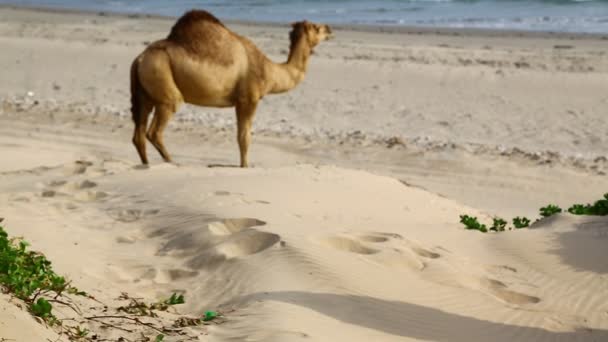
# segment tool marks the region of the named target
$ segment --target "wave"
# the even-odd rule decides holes
[[[0,4],[8,4],[131,13],[141,13],[177,16],[192,8],[206,8],[222,19],[229,19],[271,22],[288,22],[305,19],[329,23],[350,24],[409,25],[531,30],[573,32],[608,32],[608,0],[0,0]]]

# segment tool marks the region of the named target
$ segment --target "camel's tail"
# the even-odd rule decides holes
[[[132,118],[135,123],[141,122],[139,117],[143,114],[142,111],[143,101],[145,101],[147,96],[143,87],[139,79],[138,72],[139,58],[136,58],[133,62],[130,71],[130,77],[131,99],[131,108]]]

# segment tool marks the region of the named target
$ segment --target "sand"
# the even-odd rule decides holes
[[[196,317],[208,310],[219,310],[225,316],[217,323],[188,330],[186,335],[165,337],[170,341],[394,341],[417,340],[452,341],[602,341],[608,339],[608,219],[600,217],[577,217],[565,214],[542,220],[529,229],[488,235],[464,230],[458,222],[460,214],[475,215],[488,222],[493,215],[538,217],[537,208],[550,203],[592,202],[608,190],[606,152],[608,122],[605,116],[608,65],[602,37],[454,31],[408,31],[387,33],[370,30],[337,29],[336,38],[316,48],[306,80],[290,94],[265,97],[256,117],[250,169],[233,168],[238,160],[233,111],[183,106],[166,132],[166,142],[176,164],[166,164],[149,148],[152,166],[142,169],[130,141],[132,127],[128,111],[128,68],[133,57],[148,43],[165,35],[173,19],[15,9],[0,8],[0,217],[11,236],[22,236],[52,261],[56,270],[113,310],[125,303],[123,292],[151,303],[176,292],[185,294],[186,303],[152,321],[157,325],[168,325],[182,315]],[[0,297],[0,338],[18,341],[66,340],[15,305],[16,299]],[[230,27],[249,37],[276,61],[286,58],[287,27],[230,22]],[[153,339],[157,332],[141,325],[111,321],[128,330],[104,329],[90,320],[82,323],[103,338]],[[99,303],[75,298],[83,316],[99,315],[103,310]],[[72,318],[69,308],[59,314]]]

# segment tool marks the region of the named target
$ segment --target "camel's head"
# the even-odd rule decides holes
[[[311,48],[315,47],[320,42],[332,38],[332,31],[328,25],[318,24],[313,23],[306,21],[291,23],[292,29],[290,33],[290,39],[293,47],[299,39],[304,36],[306,37],[308,43]]]

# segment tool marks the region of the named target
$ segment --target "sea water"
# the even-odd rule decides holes
[[[608,0],[378,0],[374,1],[370,0],[15,0],[11,1],[0,0],[0,4],[15,4],[25,6],[48,7],[100,11],[177,16],[192,8],[206,9],[222,19],[230,19],[265,22],[288,22],[305,19],[324,23],[436,27],[459,28],[479,28],[546,31],[608,33]]]

